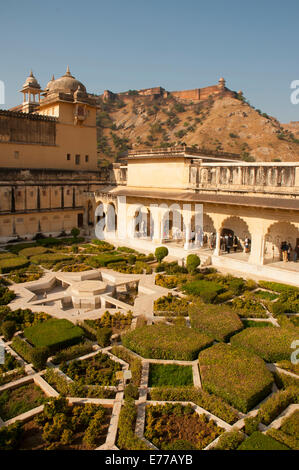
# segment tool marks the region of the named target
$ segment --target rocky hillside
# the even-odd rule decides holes
[[[242,159],[248,161],[299,161],[299,128],[281,124],[278,120],[252,107],[244,98],[242,94],[222,93],[218,95],[196,103],[190,100],[180,100],[173,96],[140,96],[135,90],[125,94],[116,94],[109,98],[101,96],[98,101],[99,107],[97,119],[99,160],[101,164],[116,161],[128,149],[162,147],[180,145],[196,146],[202,149],[221,151],[240,154]]]

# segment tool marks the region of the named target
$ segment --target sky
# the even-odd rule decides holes
[[[299,121],[299,106],[291,103],[291,82],[299,79],[299,0],[214,0],[210,2],[199,0],[84,0],[43,1],[31,0],[21,1],[2,2],[0,10],[0,34],[1,46],[0,79],[5,85],[5,103],[1,108],[9,108],[20,103],[22,98],[19,92],[31,68],[43,88],[54,74],[56,78],[64,74],[68,64],[72,74],[84,84],[89,92],[101,94],[106,89],[116,92],[157,86],[161,86],[170,91],[197,88],[216,84],[222,75],[226,80],[227,87],[236,91],[241,90],[252,105],[277,118],[282,122]]]

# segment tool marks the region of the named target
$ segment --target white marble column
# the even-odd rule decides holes
[[[161,225],[160,209],[157,205],[156,207],[152,206],[151,207],[151,211],[153,222],[153,242],[158,244],[162,244]]]
[[[263,265],[264,263],[265,240],[265,235],[261,232],[254,232],[252,235],[251,246],[251,250],[248,261],[249,263],[259,265]]]
[[[213,254],[216,256],[220,256],[220,240],[221,234],[220,230],[217,230],[216,235],[216,244],[215,249]]]

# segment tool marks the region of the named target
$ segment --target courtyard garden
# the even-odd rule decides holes
[[[275,282],[263,281],[257,282],[219,273],[213,268],[187,267],[146,255],[127,247],[117,247],[105,241],[93,240],[86,242],[78,237],[49,237],[26,243],[9,244],[0,255],[0,332],[6,347],[5,361],[0,367],[0,417],[4,422],[45,404],[43,412],[23,423],[0,427],[0,448],[85,450],[97,448],[105,443],[114,405],[124,400],[118,412],[118,429],[114,443],[121,449],[149,449],[153,445],[162,450],[181,450],[204,449],[216,440],[219,449],[298,449],[298,411],[288,407],[299,403],[299,366],[291,361],[291,344],[299,339],[299,288]],[[121,285],[113,297],[132,306],[132,311],[107,307],[98,315],[58,319],[42,311],[44,304],[37,308],[14,308],[15,295],[11,285],[40,279],[48,268],[52,272],[78,273],[106,267],[122,276],[133,274],[139,279],[129,292]],[[139,295],[136,285],[145,278],[148,286],[153,291],[152,306],[140,314],[134,307],[134,302]],[[39,382],[17,382],[33,372],[51,389],[47,396]],[[133,375],[123,389],[117,372],[129,370]],[[272,423],[286,410],[287,414],[279,427],[273,427]],[[140,413],[139,397],[146,401],[144,414]],[[80,398],[90,399],[91,403],[80,405],[74,401]],[[257,415],[249,417],[248,412],[258,405]],[[137,430],[145,422],[144,435]],[[206,414],[195,410],[196,405],[211,415]],[[238,423],[238,431],[231,428]]]
[[[215,422],[203,414],[200,415],[195,412],[191,405],[184,406],[180,404],[166,404],[162,405],[150,405],[146,407],[145,437],[161,450],[201,450],[218,437],[224,431]]]
[[[5,421],[15,417],[32,409],[46,402],[46,397],[42,391],[38,386],[33,383],[30,383],[13,389],[8,389],[4,391],[0,392],[0,417]]]

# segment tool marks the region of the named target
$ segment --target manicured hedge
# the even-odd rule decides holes
[[[105,267],[109,264],[111,263],[124,262],[126,261],[126,258],[122,256],[117,256],[110,254],[106,254],[104,253],[99,255],[90,257],[86,260],[86,264],[95,268],[101,267]]]
[[[295,386],[291,386],[284,390],[281,390],[270,397],[262,404],[259,410],[258,415],[259,419],[266,425],[268,425],[275,419],[291,404],[297,404],[299,401],[299,388]]]
[[[212,344],[211,338],[203,334],[196,332],[185,326],[172,326],[164,324],[156,324],[152,325],[147,325],[141,328],[137,328],[123,336],[122,341],[125,346],[146,358],[169,359],[176,359],[190,361],[196,359],[198,352]]]
[[[204,280],[199,280],[188,282],[182,287],[182,291],[190,295],[200,296],[204,302],[209,303],[213,303],[216,299],[217,295],[218,295],[225,291],[225,288],[218,283],[213,281],[209,281],[202,279]]]
[[[23,340],[18,336],[15,336],[12,341],[12,349],[14,349],[26,362],[31,363],[32,359],[31,355],[32,353],[33,347],[31,346]]]
[[[293,330],[285,328],[280,328],[267,327],[263,328],[247,328],[230,339],[232,345],[241,347],[258,355],[267,362],[275,362],[289,359],[292,351],[291,346],[293,341],[299,338],[299,329],[294,328]]]
[[[134,355],[129,351],[121,346],[115,346],[111,348],[111,353],[128,363],[130,367],[130,369],[132,373],[132,382],[134,386],[139,387],[141,378],[142,368],[142,362],[139,358]]]
[[[213,450],[236,450],[244,440],[245,438],[244,434],[242,432],[238,431],[232,431],[224,433],[220,436],[218,441],[216,445],[213,448]]]
[[[189,386],[193,385],[193,379],[192,366],[183,366],[175,364],[159,364],[151,363],[149,373],[149,387],[170,386]]]
[[[48,252],[47,248],[41,246],[37,246],[39,247],[26,248],[19,251],[19,255],[28,258],[33,256],[40,255]]]
[[[229,405],[221,398],[201,389],[190,387],[167,387],[163,386],[163,387],[152,388],[150,394],[151,400],[162,401],[189,401],[194,403],[230,424],[234,423],[239,419],[238,412]]]
[[[288,447],[278,442],[269,436],[258,431],[253,433],[250,437],[244,440],[238,448],[238,450],[289,450]]]
[[[190,303],[185,299],[178,296],[175,296],[171,294],[167,294],[169,295],[158,298],[154,303],[154,310],[156,315],[163,316],[163,315],[170,316],[178,316],[176,315],[188,316],[189,305]]]
[[[83,330],[66,319],[57,319],[53,318],[44,322],[25,329],[24,331],[24,335],[30,343],[37,347],[48,347],[52,353],[53,352],[67,347],[77,343],[81,340],[84,334]]]
[[[4,306],[10,303],[16,296],[16,295],[13,291],[9,289],[5,286],[4,285],[0,285],[0,306]],[[1,318],[2,316],[0,311],[0,313],[0,324],[1,322]]]
[[[75,358],[82,356],[89,353],[93,352],[93,350],[92,343],[88,342],[84,342],[84,343],[71,346],[56,353],[56,354],[52,359],[53,364],[58,364],[64,361],[68,361]]]
[[[29,262],[27,258],[19,256],[14,257],[2,259],[0,261],[0,273],[7,273],[13,270],[23,268],[29,265]]]
[[[237,314],[228,307],[224,305],[222,306],[199,304],[200,303],[190,306],[189,316],[191,323],[191,327],[196,331],[203,332],[220,341],[226,341],[234,334],[242,329],[243,325]]]
[[[35,255],[30,258],[30,262],[34,264],[41,265],[52,265],[52,266],[59,262],[64,261],[71,259],[68,255],[52,253],[47,254]]]
[[[263,288],[268,289],[275,292],[283,293],[293,291],[297,291],[295,292],[299,293],[299,288],[285,284],[275,282],[267,281],[259,281],[259,286]]]
[[[241,411],[246,413],[267,396],[271,392],[273,380],[272,374],[268,370],[262,359],[255,355],[242,349],[219,343],[203,351],[199,355],[199,360],[202,383],[204,389],[221,397]]]
[[[91,243],[97,245],[98,250],[101,251],[110,251],[114,250],[115,246],[105,241],[97,239],[92,239]]]
[[[119,416],[118,429],[118,433],[117,446],[122,450],[147,450],[149,449],[146,443],[139,439],[135,433],[135,427],[137,415],[137,412],[135,404],[134,399],[130,398],[127,398],[122,406],[121,411]]]

